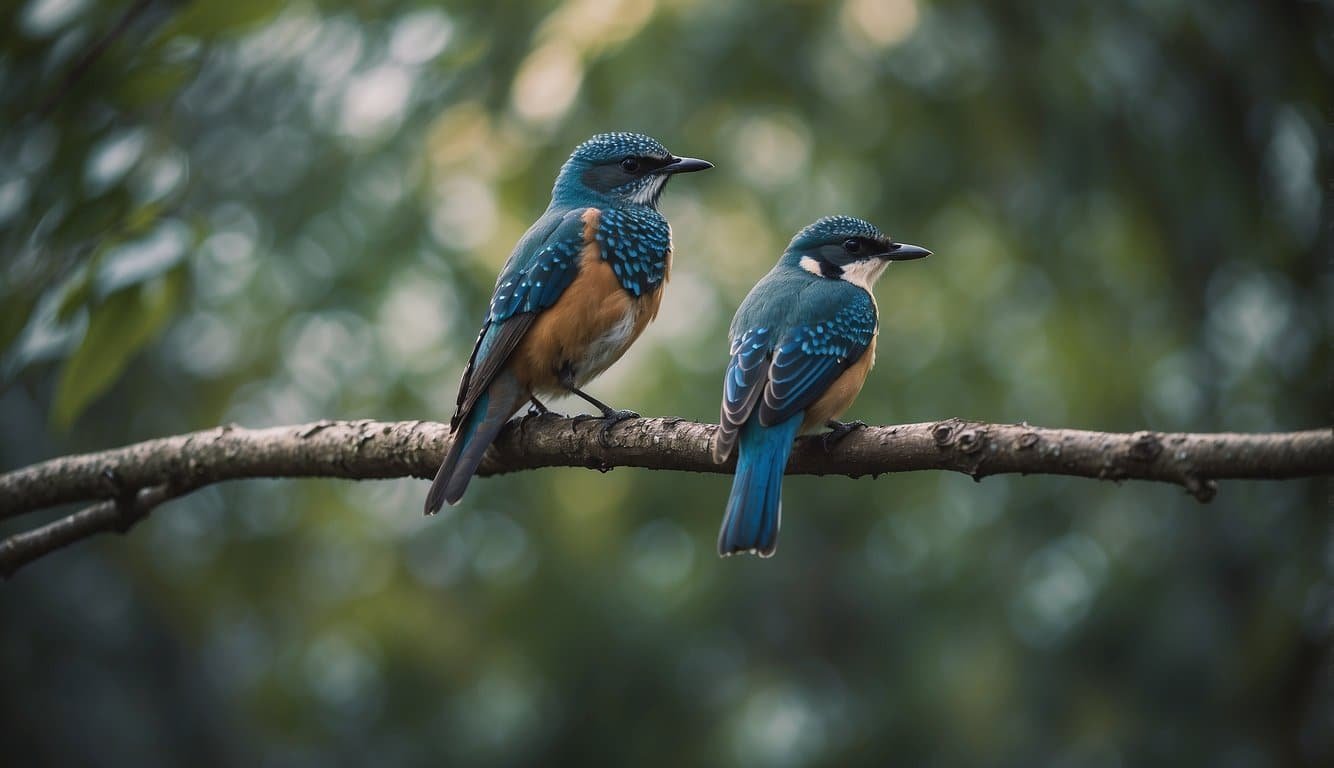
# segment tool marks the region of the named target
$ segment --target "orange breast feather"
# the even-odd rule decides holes
[[[872,337],[871,343],[859,359],[838,378],[831,385],[821,397],[807,409],[802,426],[802,432],[818,431],[829,421],[840,417],[852,404],[861,390],[869,372],[874,364],[876,345],[876,338]]]
[[[584,242],[579,273],[552,306],[541,313],[515,349],[509,364],[521,383],[534,393],[563,393],[558,377],[563,367],[570,363],[575,372],[576,384],[581,386],[615,362],[638,337],[657,313],[661,300],[661,288],[638,299],[625,291],[611,268],[601,256],[594,234],[597,230],[599,211],[590,208],[584,215]]]

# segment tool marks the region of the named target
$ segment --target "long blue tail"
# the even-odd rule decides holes
[[[739,553],[753,553],[765,558],[774,554],[781,518],[781,487],[783,474],[804,414],[800,413],[775,427],[763,427],[753,418],[742,428],[738,448],[738,465],[718,540],[718,553],[723,556]]]
[[[435,514],[446,503],[453,505],[461,499],[472,477],[489,447],[505,424],[528,397],[514,376],[503,370],[488,387],[455,431],[452,444],[432,484],[425,503],[425,514]]]

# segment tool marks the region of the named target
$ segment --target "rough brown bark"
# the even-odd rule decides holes
[[[126,530],[159,504],[203,486],[227,480],[264,477],[327,477],[361,479],[432,476],[447,447],[448,426],[432,422],[381,422],[335,421],[253,430],[232,426],[150,441],[108,451],[59,458],[0,475],[0,520],[68,502],[97,502],[83,511],[0,542],[0,573],[7,575],[42,555],[99,531]],[[1334,428],[1271,434],[1108,433],[951,420],[860,429],[830,447],[818,436],[798,440],[787,469],[790,474],[862,476],[913,470],[953,470],[978,478],[1006,473],[1069,475],[1109,480],[1137,479],[1177,483],[1203,502],[1214,496],[1217,479],[1280,479],[1334,474]],[[732,472],[734,461],[720,466],[711,461],[710,445],[716,426],[673,419],[633,419],[604,430],[602,421],[545,415],[519,419],[503,431],[478,473],[483,476],[544,467],[641,468],[702,472]]]

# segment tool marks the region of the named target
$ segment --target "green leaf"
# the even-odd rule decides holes
[[[132,210],[127,216],[122,229],[122,233],[127,236],[137,236],[145,233],[158,222],[164,212],[164,206],[159,203],[150,203]]]
[[[77,311],[84,307],[92,298],[92,291],[93,285],[92,276],[100,252],[94,255],[89,263],[79,268],[61,288],[62,294],[57,308],[56,317],[58,322],[65,323],[72,319]]]
[[[206,40],[226,35],[244,32],[271,18],[283,7],[283,3],[273,0],[234,0],[230,2],[219,2],[215,0],[197,0],[180,12],[163,30],[163,37],[186,35]]]
[[[146,108],[159,104],[170,102],[187,83],[196,70],[192,64],[172,63],[158,63],[129,72],[115,87],[114,98],[119,105],[130,108]]]
[[[177,270],[165,276],[120,290],[92,309],[87,331],[78,348],[66,362],[61,373],[51,415],[53,424],[63,429],[69,428],[87,406],[115,382],[135,353],[155,337],[164,327],[181,295],[185,279],[183,271]]]

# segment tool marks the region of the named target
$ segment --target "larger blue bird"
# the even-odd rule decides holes
[[[848,216],[832,216],[818,220],[796,234],[774,268],[756,284],[736,313],[730,329],[731,357],[725,376],[720,425],[713,448],[714,461],[724,463],[734,449],[739,450],[737,469],[718,540],[718,554],[753,553],[766,558],[774,553],[780,524],[782,478],[796,434],[829,426],[837,440],[854,426],[834,421],[852,404],[874,362],[879,316],[871,287],[891,262],[926,257],[930,252],[918,246],[896,243],[868,222]]]
[[[522,237],[503,268],[459,388],[456,412],[451,421],[452,444],[424,501],[427,515],[459,501],[485,452],[509,418],[530,400],[541,410],[537,395],[574,393],[592,404],[610,421],[634,416],[630,411],[615,411],[580,389],[620,358],[656,315],[672,260],[671,228],[656,206],[670,176],[713,167],[706,161],[675,156],[654,138],[634,133],[598,134],[576,148],[559,172],[547,210]]]

